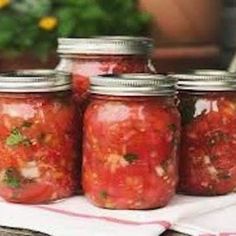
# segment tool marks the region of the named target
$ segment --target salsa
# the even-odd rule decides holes
[[[236,97],[234,92],[224,92],[198,93],[180,92],[180,109],[182,116],[182,138],[181,147],[180,170],[180,191],[190,194],[201,195],[214,195],[225,194],[234,191],[236,187]]]
[[[76,191],[78,184],[78,169],[79,171],[76,141],[78,137],[75,120],[75,109],[70,91],[44,92],[38,92],[26,93],[20,92],[21,86],[18,93],[8,92],[1,92],[3,89],[1,84],[0,89],[0,169],[0,196],[10,202],[23,203],[38,203],[47,202],[71,196]],[[15,90],[19,86],[17,82],[14,88]],[[28,84],[29,77],[24,78]],[[40,81],[39,86],[43,85]],[[35,88],[38,86],[36,82]],[[2,77],[0,75],[0,82]]]
[[[180,119],[173,97],[144,97],[140,96],[136,97],[97,95],[91,95],[91,101],[85,113],[84,124],[83,160],[82,175],[82,184],[86,195],[92,203],[100,207],[118,209],[147,209],[161,207],[166,205],[174,194],[178,179],[177,168],[177,146],[179,141]]]

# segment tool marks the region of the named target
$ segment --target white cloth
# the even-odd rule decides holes
[[[100,209],[91,205],[84,197],[79,196],[51,204],[45,205],[24,205],[7,203],[2,200],[0,202],[0,225],[5,226],[31,229],[55,236],[122,236],[126,235],[133,236],[158,236],[168,228],[193,235],[208,234],[216,234],[236,231],[236,194],[231,194],[226,196],[212,197],[196,197],[176,195],[167,207],[154,210],[137,211],[113,210]]]
[[[204,236],[205,235],[209,236],[213,235],[228,236],[236,236],[236,204],[225,208],[210,212],[206,214],[200,215],[196,217],[190,217],[186,219],[184,219],[180,221],[176,224],[171,227],[177,231],[192,235],[200,235]]]

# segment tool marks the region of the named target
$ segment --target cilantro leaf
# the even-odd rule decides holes
[[[6,141],[6,145],[11,146],[16,146],[20,144],[23,144],[25,146],[30,146],[32,144],[30,140],[31,139],[26,138],[22,133],[19,128],[14,128],[11,132],[9,136],[7,137]]]
[[[24,137],[18,128],[14,128],[11,132],[11,133],[6,140],[6,145],[11,146],[15,146],[23,142],[24,138]]]
[[[138,156],[136,154],[128,153],[124,155],[124,159],[128,162],[130,163],[128,164],[131,164],[137,160],[138,158]]]
[[[15,188],[19,188],[20,186],[20,181],[18,177],[17,176],[17,175],[13,169],[7,169],[5,173],[4,179],[4,183],[10,187]]]

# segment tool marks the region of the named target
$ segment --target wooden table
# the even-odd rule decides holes
[[[47,234],[42,233],[29,230],[13,228],[5,227],[0,227],[0,236],[50,236]]]
[[[12,228],[6,227],[0,227],[0,236],[50,236],[50,235],[42,233],[29,230],[19,229]],[[182,234],[172,231],[168,231],[164,233],[163,232],[162,236],[187,236],[183,234]],[[55,234],[54,236],[56,236]]]

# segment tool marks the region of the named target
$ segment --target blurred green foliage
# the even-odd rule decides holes
[[[0,51],[9,55],[13,55],[30,51],[34,52],[40,56],[44,56],[56,48],[58,37],[86,37],[100,35],[146,35],[148,30],[148,25],[150,18],[147,14],[140,12],[137,8],[137,0],[0,0]],[[48,21],[47,17],[51,18]]]

